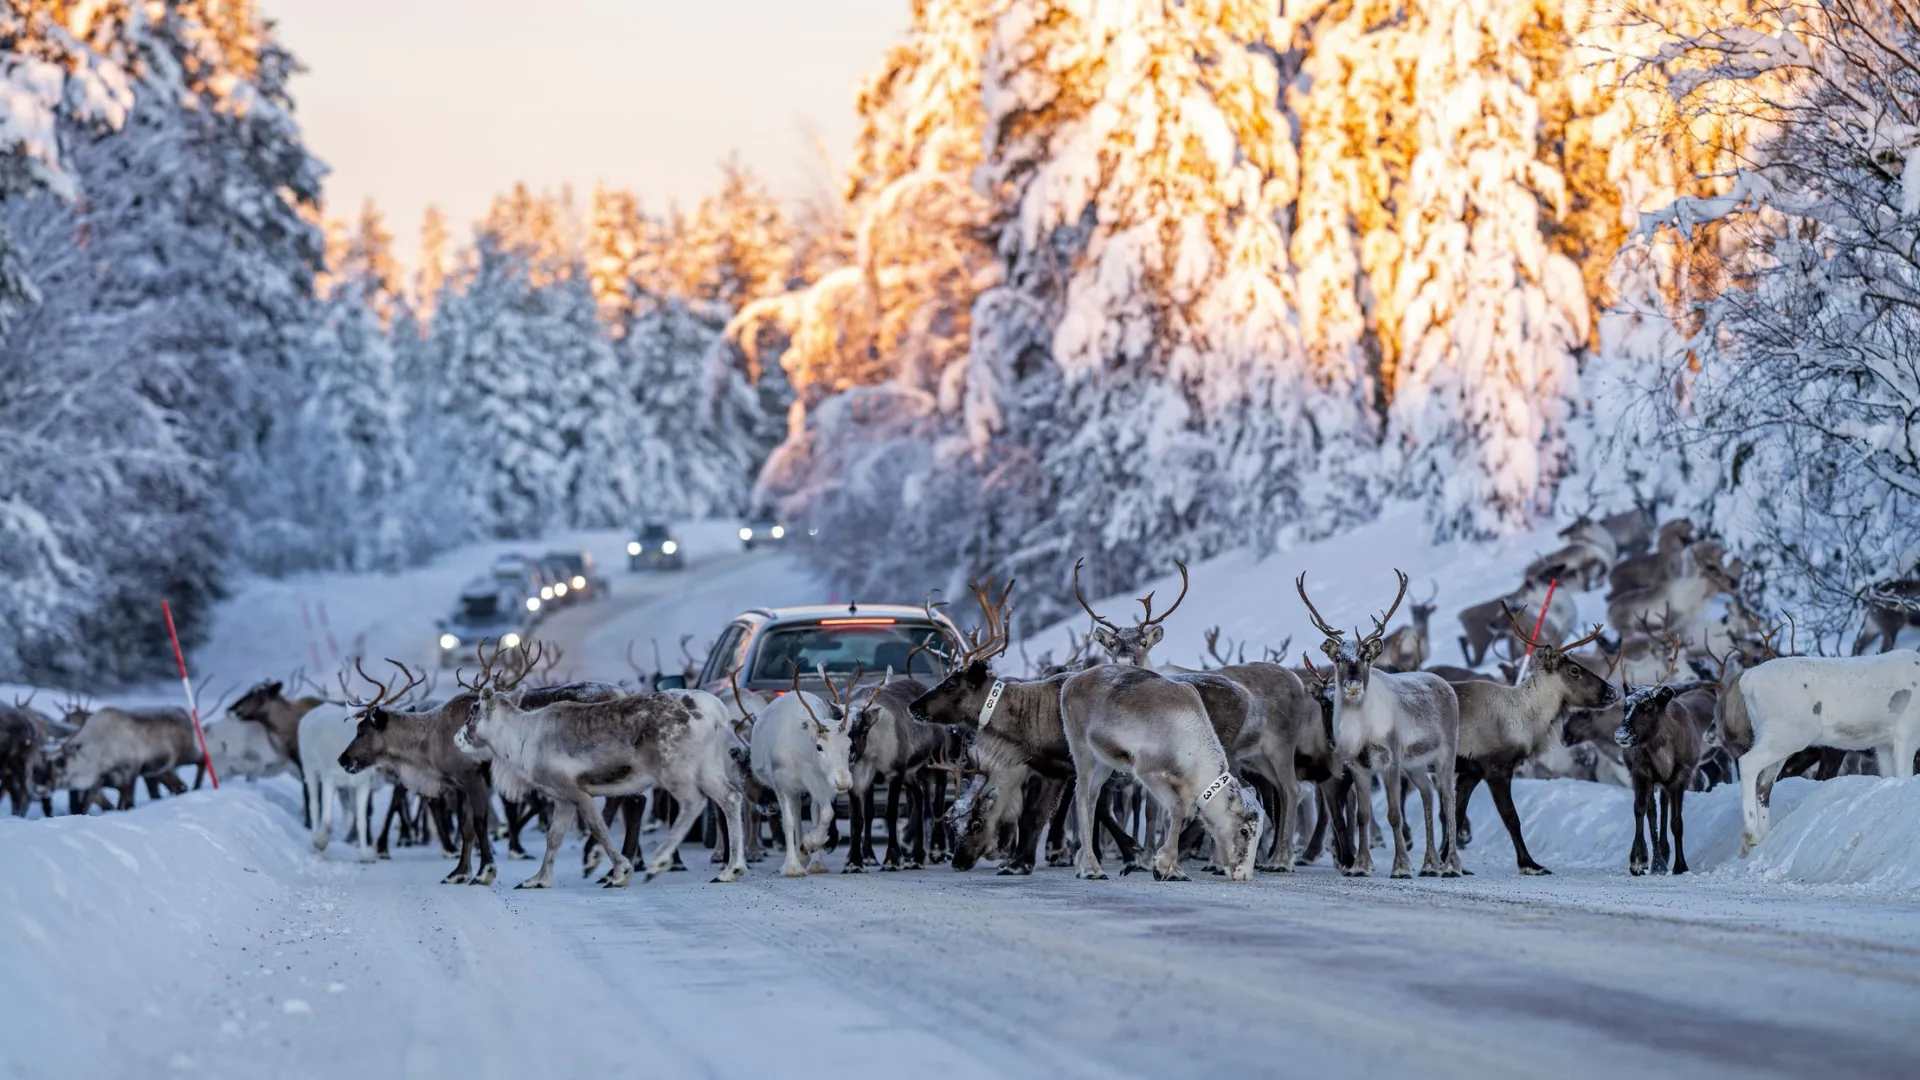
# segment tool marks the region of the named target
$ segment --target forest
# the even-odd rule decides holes
[[[13,0],[0,20],[0,678],[56,684],[165,674],[171,656],[152,628],[158,598],[171,598],[189,640],[235,575],[400,568],[476,539],[766,510],[830,537],[803,555],[840,595],[912,598],[980,574],[1020,577],[1029,620],[1072,609],[1069,569],[1085,555],[1101,594],[1232,547],[1268,551],[1353,528],[1395,503],[1418,502],[1435,538],[1491,537],[1544,520],[1641,505],[1692,514],[1745,559],[1756,602],[1824,633],[1857,623],[1860,591],[1920,558],[1920,9],[1909,0],[1591,0],[911,0],[911,27],[856,90],[858,133],[833,200],[783,201],[738,161],[718,163],[714,190],[692,208],[646,207],[628,190],[504,191],[480,222],[421,221],[418,265],[401,267],[379,208],[331,206],[287,87],[298,56],[250,3],[219,0]]]

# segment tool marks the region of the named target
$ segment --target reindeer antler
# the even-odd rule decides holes
[[[736,705],[743,718],[751,720],[754,714],[745,705],[739,684],[738,677],[740,669],[736,667],[729,672],[729,680]]]
[[[809,717],[816,725],[820,723],[807,701],[805,695],[800,687],[801,669],[796,661],[790,661],[793,671],[791,692],[806,711]],[[824,670],[821,676],[824,680]]]
[[[391,690],[388,684],[375,679],[365,672],[359,657],[354,657],[353,666],[362,679],[378,688],[378,693],[370,700],[362,699],[349,693],[347,700],[356,710],[365,711],[394,704],[423,680],[397,661],[388,658],[387,662],[398,669],[407,680],[407,684],[396,691]],[[342,691],[347,689],[342,671]]]
[[[1564,653],[1572,652],[1589,644],[1598,641],[1603,632],[1603,625],[1596,622],[1593,626],[1592,632],[1586,636],[1571,642],[1553,647],[1558,651]]]
[[[1073,572],[1073,586],[1076,599],[1091,618],[1097,623],[1114,631],[1121,630],[1116,624],[1106,619],[1093,610],[1082,594],[1078,577],[1084,558],[1076,560]]]
[[[1296,580],[1296,589],[1306,607],[1315,626],[1326,636],[1333,639],[1343,639],[1345,632],[1329,625],[1321,616],[1309,598],[1304,585],[1306,574],[1303,570]]]
[[[1392,604],[1387,610],[1384,616],[1374,617],[1375,629],[1365,640],[1370,641],[1377,641],[1383,637],[1387,629],[1388,624],[1405,597],[1409,583],[1408,575],[1396,568],[1394,572],[1398,580],[1398,591]]]
[[[1302,658],[1308,671],[1314,679],[1324,685],[1330,681],[1330,677],[1322,674],[1320,671],[1313,663],[1308,652],[1303,651]]]
[[[516,658],[510,662],[511,679],[503,682],[496,677],[496,690],[505,693],[517,689],[541,662],[546,650],[543,642],[535,641],[527,643],[520,649]]]
[[[1005,652],[1010,644],[1007,617],[1007,600],[1015,582],[1011,578],[996,601],[992,596],[993,584],[990,578],[984,586],[971,581],[969,585],[983,611],[985,642],[975,641],[956,662],[956,668],[964,668],[977,661],[983,662]]]
[[[1537,649],[1544,647],[1540,642],[1535,641],[1503,598],[1499,601],[1501,609],[1506,616],[1516,636],[1528,647]]]
[[[1144,613],[1140,627],[1156,625],[1162,622],[1178,608],[1187,594],[1190,583],[1187,566],[1176,559],[1176,564],[1182,579],[1182,589],[1174,604],[1156,618],[1152,614],[1153,591],[1137,601],[1143,605]]]

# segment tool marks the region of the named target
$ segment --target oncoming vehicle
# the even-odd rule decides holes
[[[492,577],[497,589],[517,595],[526,612],[537,615],[551,599],[551,584],[546,575],[534,561],[519,553],[499,556],[493,564]],[[542,596],[542,589],[547,590],[548,595]]]
[[[736,617],[714,644],[694,683],[697,687],[726,696],[730,679],[737,671],[742,689],[778,692],[791,688],[797,666],[803,687],[820,691],[819,670],[842,681],[858,669],[864,681],[881,678],[890,668],[895,675],[911,674],[932,684],[943,675],[939,660],[918,646],[926,645],[948,653],[961,638],[953,623],[937,611],[930,620],[924,608],[901,605],[819,606],[752,609]]]
[[[539,559],[535,565],[542,580],[540,595],[543,601],[543,611],[552,606],[566,606],[585,598],[585,594],[574,595],[570,582],[572,575],[569,567],[553,555],[547,555]]]
[[[609,592],[606,580],[597,574],[595,560],[589,552],[568,550],[549,552],[545,560],[557,568],[569,590],[566,595],[573,600],[593,600],[604,596]]]
[[[744,523],[738,533],[745,550],[750,551],[761,545],[779,545],[787,538],[789,531],[784,524],[769,518],[757,518]]]
[[[663,521],[649,521],[644,523],[627,545],[630,571],[638,571],[648,569],[683,569],[685,564],[682,545],[674,530]]]
[[[452,615],[437,622],[440,666],[444,668],[469,663],[478,664],[478,647],[484,641],[510,654],[531,637],[535,616],[527,608],[518,589],[500,589],[497,578],[480,578],[469,584],[457,601]]]

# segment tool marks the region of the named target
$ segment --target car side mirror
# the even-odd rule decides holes
[[[667,674],[663,673],[653,676],[653,687],[655,691],[670,690],[682,690],[687,688],[687,680],[683,674]]]

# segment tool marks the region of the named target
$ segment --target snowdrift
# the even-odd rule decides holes
[[[0,817],[0,967],[8,986],[0,1005],[0,1075],[49,1076],[64,1068],[95,1076],[154,1074],[170,1063],[150,1060],[151,1033],[205,1009],[207,988],[225,984],[235,949],[283,916],[298,884],[328,871],[309,849],[294,817],[259,787],[250,786],[192,793],[143,806],[137,812],[28,821]]]
[[[1745,859],[1739,857],[1742,823],[1738,785],[1723,785],[1707,793],[1689,793],[1685,800],[1686,847],[1691,870],[1717,879],[1855,887],[1866,892],[1912,892],[1920,889],[1920,780],[1852,776],[1821,782],[1795,778],[1779,781],[1772,791],[1769,835]],[[1513,791],[1528,846],[1537,860],[1552,869],[1619,873],[1624,876],[1633,835],[1632,793],[1628,789],[1576,780],[1515,780]],[[1484,787],[1469,802],[1475,842],[1465,851],[1465,865],[1479,875],[1516,875],[1512,846]],[[1416,825],[1415,848],[1422,842]]]

